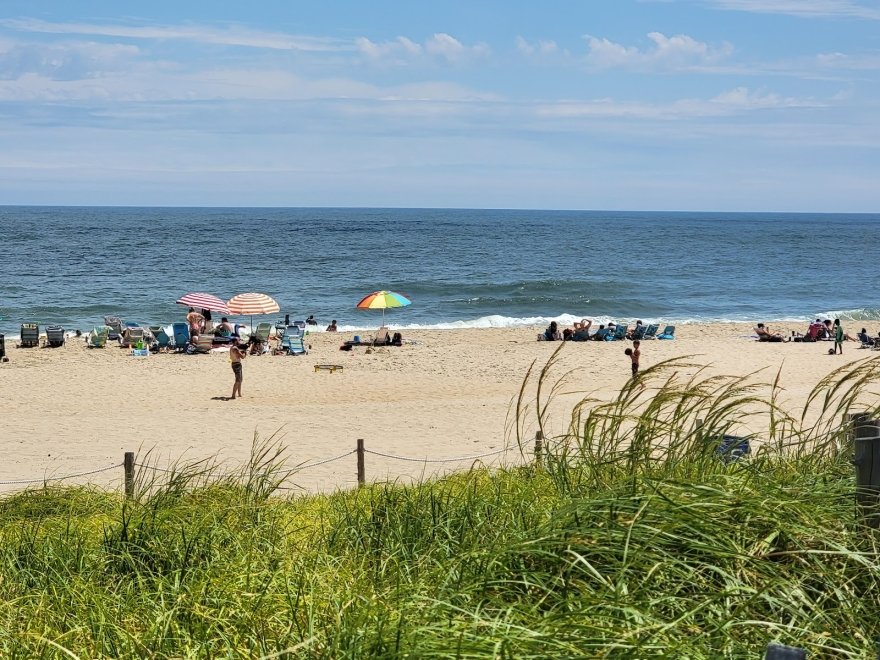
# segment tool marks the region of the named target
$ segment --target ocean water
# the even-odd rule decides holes
[[[274,321],[288,312],[295,319],[314,314],[322,326],[335,317],[343,330],[376,327],[382,312],[355,310],[356,303],[371,290],[390,289],[410,297],[412,306],[387,311],[388,324],[402,329],[534,325],[557,319],[565,323],[581,318],[629,320],[636,318],[679,323],[731,320],[800,320],[837,315],[854,320],[880,320],[880,300],[875,275],[880,258],[880,215],[468,210],[433,209],[0,207],[3,249],[0,258],[0,332],[15,336],[25,320],[87,331],[109,314],[148,324],[180,321],[186,310],[173,301],[189,291],[207,291],[225,298],[247,290],[268,293],[281,304],[281,313],[264,319]]]

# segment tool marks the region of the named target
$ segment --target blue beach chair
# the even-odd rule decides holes
[[[659,328],[658,324],[649,324],[645,330],[641,339],[650,340],[656,339],[657,332]]]
[[[657,335],[657,339],[666,340],[675,340],[674,334],[675,330],[675,325],[667,325],[661,334]]]
[[[297,326],[290,325],[285,328],[280,345],[281,349],[287,352],[288,355],[305,355],[307,351],[304,345],[303,338],[303,330]]]
[[[643,339],[647,329],[647,326],[643,325],[637,325],[634,329],[630,338],[634,341]]]
[[[627,325],[621,325],[616,325],[614,332],[606,335],[605,340],[608,341],[612,341],[625,340],[628,327]]]
[[[174,345],[175,348],[178,352],[185,351],[190,339],[190,334],[188,324],[180,322],[172,325]]]
[[[172,343],[171,339],[165,331],[164,326],[150,326],[149,329],[154,338],[159,350],[166,350],[170,348]]]

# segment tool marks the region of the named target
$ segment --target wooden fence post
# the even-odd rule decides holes
[[[535,459],[535,463],[536,467],[541,467],[542,463],[543,441],[543,435],[542,431],[538,430],[535,435],[534,455]]]
[[[806,651],[803,649],[774,643],[770,643],[767,647],[765,655],[765,660],[806,660]]]
[[[853,462],[856,473],[856,500],[859,513],[866,518],[868,525],[875,528],[880,528],[880,424],[877,420],[859,419],[854,422],[854,457]]]
[[[854,451],[854,443],[856,435],[855,429],[859,425],[869,420],[869,413],[865,412],[860,412],[856,413],[846,413],[844,416],[844,445],[843,450],[851,455]]]
[[[124,482],[125,498],[131,498],[134,496],[134,479],[135,457],[134,452],[125,452],[123,465],[124,469]]]
[[[357,474],[358,486],[360,487],[365,485],[365,458],[364,439],[357,439],[356,454],[357,452]]]

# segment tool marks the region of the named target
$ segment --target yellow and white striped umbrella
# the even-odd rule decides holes
[[[265,294],[252,292],[239,294],[230,299],[227,304],[230,313],[234,315],[261,315],[275,313],[280,310],[278,303],[272,298]]]
[[[261,315],[275,313],[280,310],[278,303],[268,295],[260,293],[249,292],[236,295],[228,301],[227,306],[231,315],[249,315],[251,328],[253,331],[253,315]]]

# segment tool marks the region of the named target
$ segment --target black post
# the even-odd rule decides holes
[[[123,465],[124,469],[124,486],[126,498],[132,498],[134,495],[134,472],[135,454],[132,452],[125,452]]]
[[[844,440],[845,442],[844,451],[850,454],[854,452],[855,427],[869,420],[870,414],[866,412],[859,412],[857,413],[846,413],[844,416]]]
[[[357,439],[356,454],[357,452],[357,478],[359,488],[365,484],[365,458],[364,439]]]
[[[806,660],[806,651],[803,649],[774,643],[770,643],[767,647],[765,656],[765,660]]]
[[[864,516],[869,526],[880,529],[880,424],[877,420],[859,419],[854,423],[854,462],[856,473],[856,502],[860,515]]]
[[[537,467],[541,467],[542,463],[543,439],[543,435],[542,431],[538,430],[535,435],[535,443],[534,447],[535,465]]]

